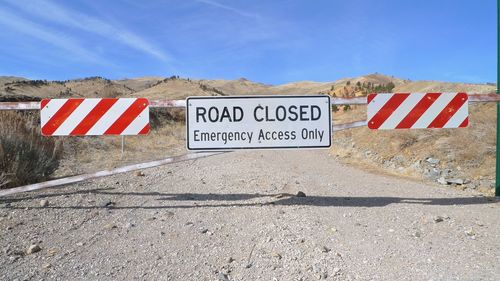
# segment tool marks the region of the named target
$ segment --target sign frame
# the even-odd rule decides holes
[[[331,97],[327,95],[271,95],[267,96],[261,95],[243,95],[239,96],[191,96],[186,98],[186,148],[190,151],[222,151],[245,150],[281,150],[304,149],[326,149],[331,148],[332,144],[332,135],[333,137],[332,122]],[[193,148],[189,146],[189,114],[190,100],[211,99],[269,99],[271,98],[276,99],[299,98],[328,98],[328,120],[329,124],[328,128],[327,137],[329,138],[328,145],[302,146],[273,146],[251,147],[234,147],[236,146],[229,147]]]

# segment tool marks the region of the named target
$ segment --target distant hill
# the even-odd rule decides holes
[[[461,91],[477,93],[488,93],[496,91],[496,84],[473,84],[432,81],[412,81],[376,73],[358,77],[345,78],[330,82],[299,81],[280,85],[271,85],[250,81],[244,78],[233,80],[195,80],[182,78],[174,76],[168,78],[156,77],[144,77],[116,80],[110,80],[100,77],[92,77],[81,79],[62,81],[30,80],[20,77],[0,76],[0,100],[7,100],[27,98],[31,99],[52,98],[83,97],[124,97],[128,96],[143,97],[154,99],[183,99],[189,96],[255,95],[274,95],[327,94],[332,96],[343,97],[364,96],[371,92],[428,92]]]

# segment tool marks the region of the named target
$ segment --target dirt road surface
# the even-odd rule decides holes
[[[319,280],[500,280],[500,202],[471,192],[373,174],[340,164],[324,150],[308,151],[267,151],[235,152],[143,171],[144,175],[129,173],[50,190],[23,194],[0,199],[0,280]],[[298,191],[303,191],[307,197],[296,197]]]

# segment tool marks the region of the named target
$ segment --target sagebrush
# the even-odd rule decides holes
[[[0,112],[0,188],[8,188],[47,180],[54,172],[58,167],[62,152],[62,143],[51,138],[41,136],[37,120],[32,113]]]

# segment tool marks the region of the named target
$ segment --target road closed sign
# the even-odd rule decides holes
[[[327,148],[331,146],[331,109],[329,96],[233,96],[229,97],[191,97],[187,99],[186,119],[187,123],[187,149],[192,150],[222,150],[245,149],[286,149]]]

